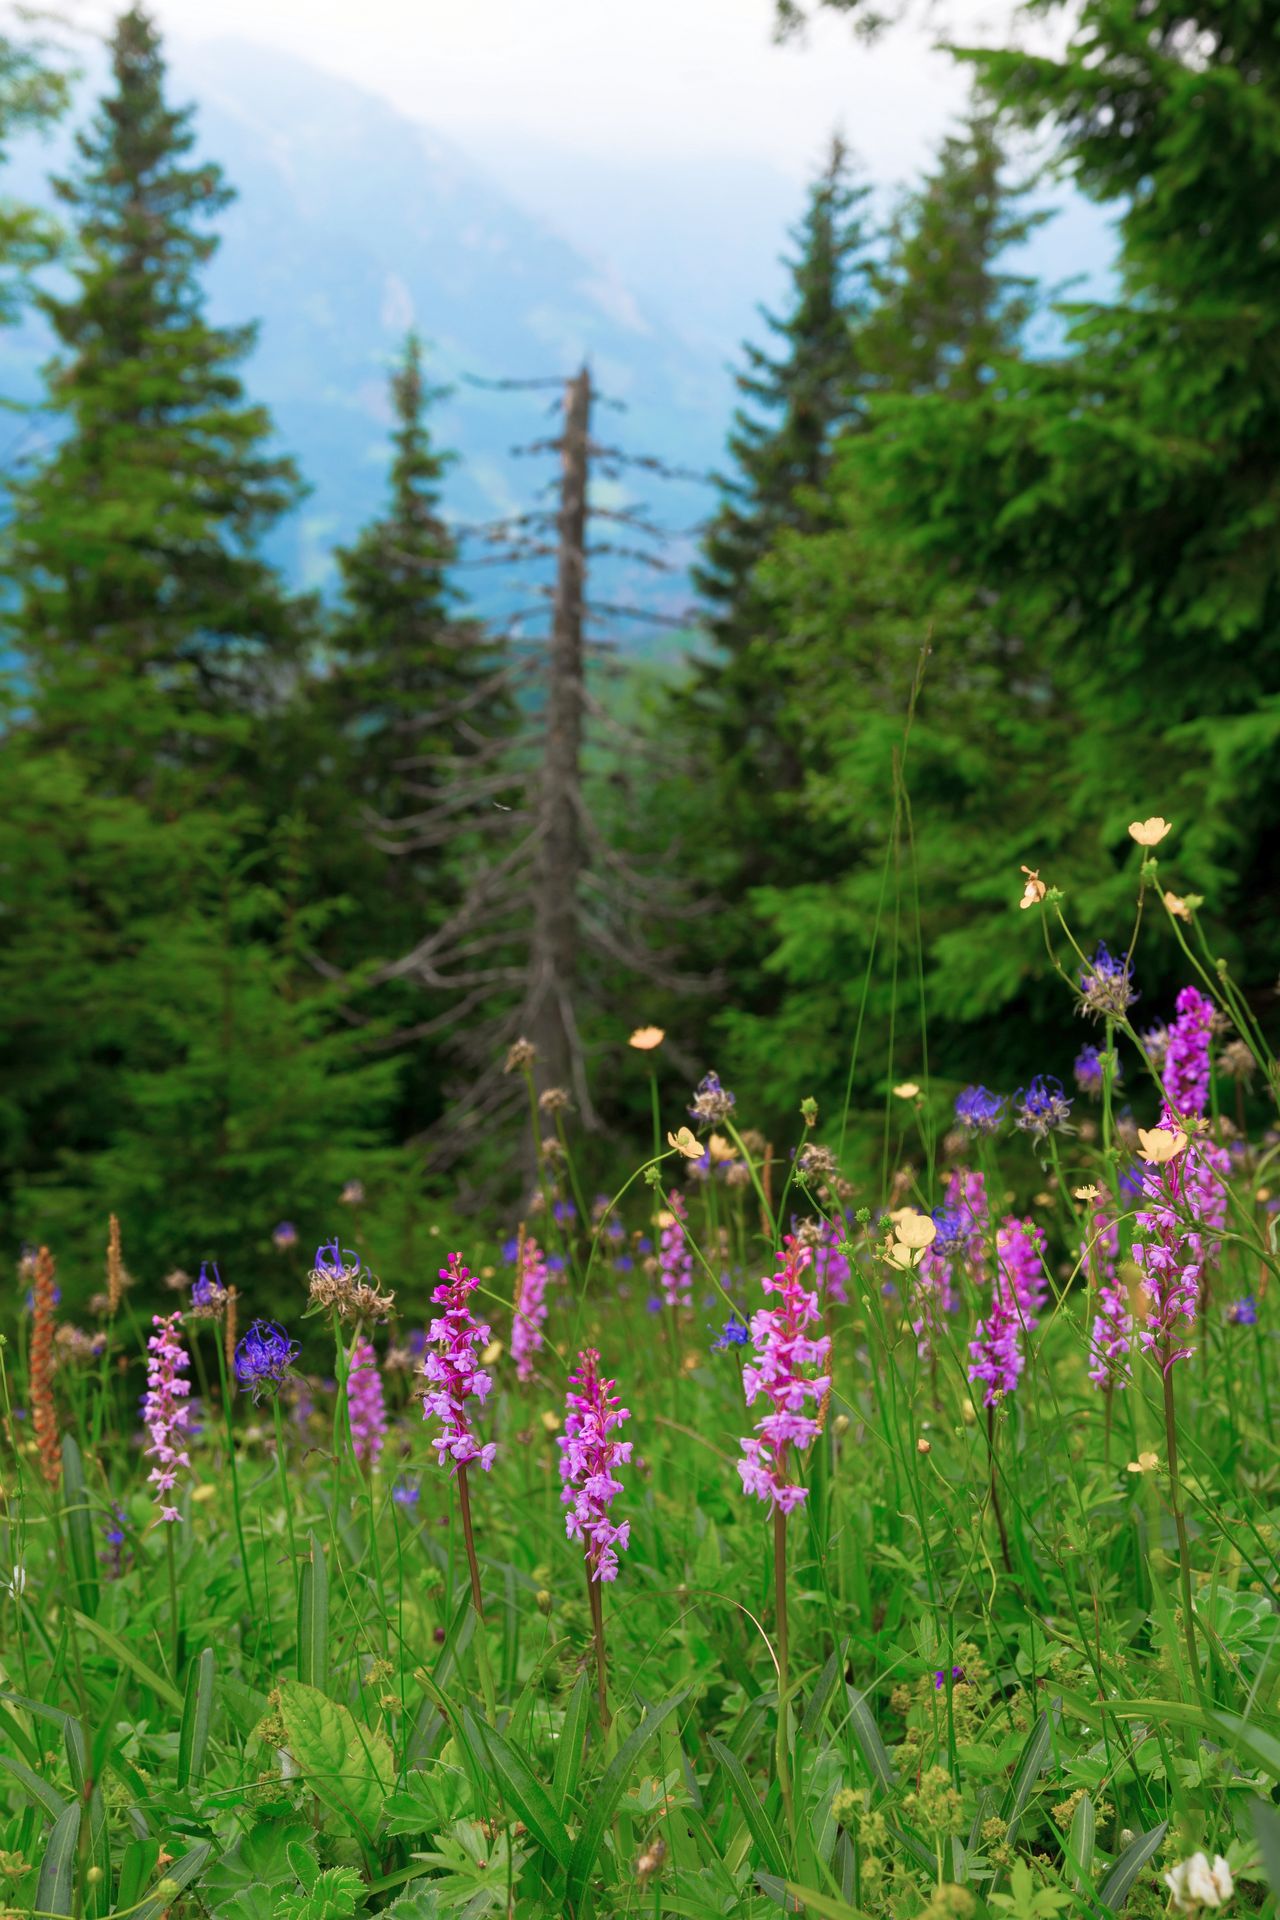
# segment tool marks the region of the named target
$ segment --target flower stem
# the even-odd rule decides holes
[[[607,1735],[610,1723],[607,1694],[607,1679],[602,1598],[600,1582],[593,1578],[589,1554],[584,1558],[596,1659],[598,1704],[602,1730]]]
[[[1193,1613],[1189,1541],[1180,1493],[1173,1371],[1174,1362],[1165,1351],[1161,1356],[1166,1440],[1171,1505],[1177,1534],[1184,1633],[1193,1684],[1198,1696],[1201,1691],[1201,1679]]]
[[[459,1463],[456,1472],[464,1539],[470,1578],[472,1603],[476,1618],[476,1642],[482,1689],[490,1722],[496,1722],[496,1696],[487,1645],[479,1569],[475,1548],[466,1463]]]
[[[789,1744],[786,1733],[788,1714],[789,1679],[789,1647],[787,1602],[786,1513],[775,1504],[773,1515],[775,1596],[775,1624],[778,1666],[778,1710],[775,1749],[777,1772],[789,1829],[795,1843],[795,1815],[788,1762]]]
[[[250,1570],[250,1563],[244,1531],[230,1391],[226,1356],[220,1329],[216,1329],[215,1350],[217,1355],[223,1413],[225,1422],[234,1519],[239,1548],[246,1595],[251,1620],[257,1616]]]
[[[276,1442],[276,1456],[289,1545],[289,1549],[295,1581],[299,1576],[298,1556],[294,1524],[292,1501],[287,1471],[284,1429],[278,1393],[273,1393],[272,1404]]]
[[[990,1477],[989,1481],[991,1505],[996,1519],[1000,1540],[1002,1559],[1007,1572],[1013,1572],[1005,1522],[999,1495],[996,1457],[995,1408],[990,1406],[987,1410],[987,1433]]]

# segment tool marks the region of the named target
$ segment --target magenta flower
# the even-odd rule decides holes
[[[631,1460],[632,1443],[609,1437],[631,1414],[619,1404],[615,1382],[599,1376],[599,1353],[590,1348],[579,1353],[577,1371],[570,1376],[564,1434],[558,1438],[563,1502],[567,1508],[566,1533],[584,1543],[589,1579],[595,1583],[615,1580],[618,1572],[617,1552],[629,1545],[630,1521],[612,1522],[609,1509],[622,1487],[613,1470]]]
[[[1138,1334],[1143,1348],[1156,1353],[1164,1371],[1195,1350],[1183,1343],[1198,1314],[1206,1264],[1218,1256],[1217,1234],[1225,1223],[1229,1161],[1223,1149],[1205,1139],[1193,1139],[1172,1160],[1145,1168],[1141,1188],[1150,1205],[1137,1213],[1133,1259],[1143,1271],[1146,1323]],[[1177,1131],[1179,1119],[1167,1105],[1161,1114],[1161,1128]]]
[[[1167,1030],[1163,1067],[1163,1080],[1168,1107],[1182,1120],[1204,1114],[1207,1105],[1210,1087],[1210,1050],[1215,1010],[1213,1003],[1193,985],[1181,989],[1176,1002],[1176,1018]]]
[[[848,1304],[847,1288],[851,1275],[850,1263],[841,1246],[846,1236],[843,1223],[836,1221],[824,1221],[814,1250],[813,1277],[820,1292],[830,1302],[840,1305]]]
[[[355,1345],[348,1382],[348,1412],[354,1453],[357,1459],[371,1467],[376,1464],[384,1445],[387,1421],[383,1383],[374,1346],[366,1338]]]
[[[548,1272],[546,1259],[534,1237],[524,1236],[517,1258],[517,1276],[511,1347],[518,1379],[523,1383],[532,1377],[534,1357],[543,1344],[542,1329],[547,1316],[546,1291]]]
[[[1006,1216],[996,1233],[996,1258],[1011,1291],[1025,1332],[1036,1328],[1048,1296],[1048,1284],[1044,1262],[1045,1234],[1032,1220]]]
[[[684,1226],[687,1221],[687,1209],[680,1192],[673,1190],[668,1193],[668,1208],[671,1218],[662,1226],[659,1247],[659,1276],[665,1303],[673,1308],[690,1306],[692,1301],[693,1256],[685,1235]]]
[[[480,1444],[471,1425],[470,1401],[483,1402],[492,1387],[489,1375],[479,1366],[476,1350],[488,1345],[490,1326],[475,1320],[467,1303],[478,1282],[461,1262],[461,1253],[451,1253],[431,1298],[445,1311],[428,1326],[428,1340],[436,1344],[436,1350],[427,1354],[422,1371],[429,1384],[423,1399],[424,1417],[439,1419],[442,1431],[432,1441],[442,1465],[447,1458],[460,1466],[477,1459],[483,1471],[491,1470],[496,1453],[496,1443]]]
[[[157,1462],[148,1476],[155,1489],[160,1522],[175,1523],[182,1517],[168,1498],[175,1487],[178,1469],[191,1467],[185,1447],[190,1382],[183,1377],[190,1363],[179,1337],[181,1314],[174,1313],[168,1316],[153,1315],[153,1324],[158,1331],[148,1338],[147,1386],[142,1411],[151,1442],[145,1454]]]
[[[1106,1392],[1131,1385],[1130,1355],[1133,1341],[1134,1319],[1130,1297],[1116,1276],[1119,1247],[1119,1228],[1104,1206],[1093,1210],[1089,1233],[1081,1245],[1081,1256],[1095,1284],[1097,1308],[1092,1324],[1090,1378],[1096,1387]]]
[[[970,1349],[969,1380],[984,1387],[983,1405],[991,1408],[1016,1389],[1025,1364],[1022,1345],[1023,1315],[1011,1281],[1002,1268],[993,1282],[991,1306],[985,1316],[978,1321]]]
[[[779,1305],[758,1309],[749,1325],[758,1363],[743,1368],[743,1384],[748,1407],[760,1396],[771,1402],[771,1411],[755,1425],[754,1436],[739,1441],[744,1458],[737,1463],[744,1490],[786,1514],[804,1502],[808,1490],[790,1477],[789,1449],[807,1450],[820,1431],[818,1420],[803,1411],[807,1399],[820,1407],[831,1385],[827,1367],[831,1345],[829,1337],[811,1338],[806,1330],[822,1319],[817,1294],[803,1286],[800,1276],[811,1263],[813,1253],[788,1236],[778,1257],[779,1272],[761,1281],[765,1292],[778,1295]],[[814,1376],[802,1371],[813,1366],[824,1370]]]

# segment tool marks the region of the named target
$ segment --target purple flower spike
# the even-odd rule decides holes
[[[178,1469],[191,1467],[185,1446],[190,1408],[185,1403],[191,1391],[189,1381],[183,1377],[190,1363],[179,1337],[180,1315],[175,1313],[166,1317],[152,1316],[156,1332],[148,1340],[147,1388],[143,1403],[143,1419],[151,1440],[145,1454],[157,1462],[148,1476],[160,1507],[159,1522],[176,1523],[181,1517],[170,1497],[176,1484]]]
[[[543,1326],[547,1317],[546,1290],[548,1275],[547,1263],[536,1240],[526,1235],[517,1257],[517,1281],[511,1343],[512,1356],[516,1363],[517,1378],[524,1383],[532,1377],[535,1356],[543,1344]]]
[[[1182,1119],[1203,1115],[1207,1106],[1210,1087],[1210,1050],[1215,1012],[1213,1002],[1192,985],[1179,992],[1176,1004],[1177,1017],[1167,1031],[1163,1064],[1163,1080],[1169,1108]]]
[[[348,1382],[348,1413],[354,1453],[357,1460],[372,1467],[383,1450],[387,1421],[383,1383],[374,1347],[370,1341],[361,1339],[355,1347]]]
[[[578,1370],[570,1376],[564,1434],[557,1440],[561,1453],[562,1502],[567,1506],[566,1533],[584,1544],[590,1581],[599,1583],[616,1579],[618,1571],[617,1553],[629,1545],[630,1521],[615,1523],[609,1517],[613,1501],[623,1488],[614,1471],[631,1460],[632,1443],[609,1437],[631,1414],[619,1402],[614,1381],[600,1377],[598,1352],[590,1348],[579,1353]]]
[[[491,1470],[496,1454],[496,1443],[481,1444],[473,1431],[468,1401],[483,1402],[491,1390],[490,1376],[478,1365],[477,1352],[489,1343],[490,1327],[475,1320],[467,1303],[478,1282],[462,1263],[461,1253],[451,1253],[431,1299],[445,1311],[430,1323],[427,1336],[437,1348],[428,1354],[422,1370],[430,1386],[423,1398],[424,1417],[439,1419],[442,1430],[433,1440],[441,1465],[448,1459],[459,1466],[476,1460],[484,1471]]]
[[[691,1304],[693,1257],[683,1228],[688,1216],[685,1203],[678,1191],[673,1190],[668,1193],[668,1215],[661,1225],[659,1248],[659,1276],[666,1304],[672,1308],[687,1307]]]
[[[779,1296],[777,1307],[758,1309],[749,1326],[758,1362],[743,1368],[743,1385],[748,1406],[761,1396],[771,1402],[772,1411],[755,1424],[754,1436],[739,1441],[744,1458],[737,1463],[744,1490],[787,1515],[807,1499],[807,1489],[790,1477],[789,1449],[806,1450],[819,1435],[819,1421],[803,1411],[807,1399],[820,1407],[832,1383],[826,1369],[830,1352],[830,1337],[811,1338],[807,1329],[822,1320],[817,1294],[804,1286],[800,1277],[812,1261],[812,1251],[788,1236],[779,1255],[780,1271],[761,1282],[765,1291]],[[812,1367],[824,1370],[812,1376],[803,1370]]]

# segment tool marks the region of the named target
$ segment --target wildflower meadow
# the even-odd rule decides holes
[[[127,1239],[105,1219],[103,1288],[72,1318],[56,1245],[25,1251],[0,1345],[0,1906],[7,1915],[278,1920],[500,1915],[535,1920],[807,1914],[822,1920],[1097,1920],[1111,1914],[1275,1914],[1280,1883],[1280,1461],[1277,1457],[1280,1079],[1261,1019],[1202,929],[1203,906],[1165,886],[1166,822],[1134,822],[1132,922],[1082,942],[1063,896],[1033,871],[1007,908],[1042,920],[1048,964],[1080,1016],[1078,1046],[1018,1089],[895,1079],[888,1048],[879,1139],[805,1098],[787,1141],[765,1139],[727,1060],[672,1105],[658,1085],[665,1035],[640,1027],[624,1057],[653,1088],[653,1148],[598,1192],[586,1186],[571,1102],[534,1093],[534,1048],[518,1040],[504,1064],[530,1091],[529,1195],[520,1218],[475,1216],[427,1270],[391,1271],[366,1228],[364,1183],[334,1192],[330,1218],[264,1225],[264,1262],[234,1273],[192,1248],[196,1274],[129,1273]],[[1168,1005],[1145,998],[1144,955],[1171,948],[1184,981]]]

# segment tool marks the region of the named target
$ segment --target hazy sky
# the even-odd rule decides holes
[[[606,153],[618,163],[742,156],[799,178],[810,171],[834,124],[839,123],[877,179],[900,179],[914,170],[964,98],[963,81],[922,23],[895,30],[870,50],[854,37],[847,20],[825,15],[812,28],[804,45],[771,42],[772,0],[153,0],[162,24],[188,38],[228,33],[277,44],[383,95],[400,109],[475,148],[491,144],[508,151],[533,142],[583,159]],[[1005,0],[946,0],[944,21],[960,35],[978,35],[1009,14]]]

